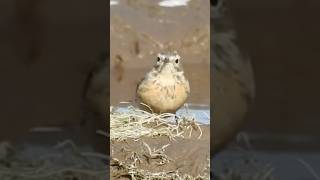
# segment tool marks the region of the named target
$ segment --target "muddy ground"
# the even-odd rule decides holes
[[[208,126],[201,126],[202,131],[202,135],[199,140],[200,131],[193,131],[192,135],[193,136],[189,137],[187,132],[185,138],[176,138],[174,142],[167,137],[146,138],[142,138],[138,141],[129,140],[122,142],[115,142],[111,143],[112,158],[115,158],[123,162],[131,163],[132,161],[128,160],[135,152],[140,160],[137,164],[137,168],[154,173],[164,172],[177,171],[182,174],[187,174],[196,177],[199,175],[209,178],[208,167],[210,155],[210,130]],[[151,149],[161,149],[164,145],[170,144],[165,150],[164,154],[168,156],[169,162],[159,166],[161,159],[157,158],[152,159],[148,157],[149,153],[145,146],[144,147],[143,142],[147,143]],[[113,161],[111,161],[111,179],[122,178],[126,178],[126,176],[121,176],[121,170],[118,169],[118,166],[113,165]]]

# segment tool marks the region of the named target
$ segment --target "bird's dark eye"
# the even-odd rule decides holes
[[[176,58],[175,63],[179,63],[179,59],[177,59]]]
[[[157,62],[160,62],[161,59],[159,58],[161,57],[157,57]]]

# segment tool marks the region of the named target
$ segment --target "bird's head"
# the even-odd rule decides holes
[[[181,58],[176,52],[172,53],[160,53],[157,55],[156,62],[154,66],[154,68],[158,73],[163,74],[176,74],[183,71],[181,60]]]

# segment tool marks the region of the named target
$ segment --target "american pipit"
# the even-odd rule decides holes
[[[185,77],[180,56],[175,52],[174,53],[158,54],[155,65],[150,72],[148,72],[138,85],[136,91],[138,99],[143,103],[149,106],[156,113],[163,113],[168,112],[173,113],[183,105],[187,99],[189,95],[190,91],[189,82]]]

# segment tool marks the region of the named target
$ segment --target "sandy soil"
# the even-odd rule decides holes
[[[147,138],[143,138],[138,141],[129,140],[125,142],[115,142],[111,143],[112,158],[116,158],[121,161],[123,161],[132,155],[132,152],[135,152],[141,156],[141,163],[137,163],[137,167],[152,172],[170,171],[174,171],[179,170],[180,173],[187,174],[197,177],[196,176],[200,174],[203,175],[205,172],[208,165],[208,159],[210,155],[210,130],[208,126],[201,126],[203,133],[200,139],[198,139],[200,132],[198,131],[194,131],[191,136],[184,139],[180,138],[177,138],[176,141],[171,141],[166,137]],[[156,164],[159,162],[159,159],[154,159],[148,160],[144,155],[148,154],[142,142],[146,143],[152,148],[158,149],[167,144],[171,144],[166,148],[165,153],[172,161],[167,164],[161,166]],[[111,165],[111,179],[115,179],[115,176],[119,175],[119,170],[115,167]]]

